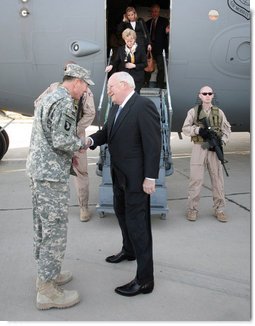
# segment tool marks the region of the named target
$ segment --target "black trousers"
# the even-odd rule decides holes
[[[114,178],[113,186],[114,200],[114,209],[121,229],[123,240],[123,249],[128,255],[135,256],[137,261],[137,272],[136,276],[139,282],[143,284],[154,279],[153,273],[152,239],[150,209],[150,196],[142,191],[140,192],[129,192],[125,191],[125,186],[119,185],[118,178]]]
[[[159,88],[164,89],[165,87],[164,79],[165,79],[164,65],[163,56],[164,55],[160,54],[154,56],[154,60],[156,61],[158,73],[157,71],[156,84],[156,86]],[[151,77],[151,73],[147,72],[145,74],[145,82],[148,86]]]

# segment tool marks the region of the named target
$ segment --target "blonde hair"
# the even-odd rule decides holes
[[[136,40],[136,32],[133,30],[129,28],[125,29],[122,33],[122,37],[124,41],[127,37],[131,36],[135,39],[133,40]]]
[[[137,17],[137,13],[134,7],[127,7],[126,10],[126,14],[128,14],[128,12],[133,12],[136,20],[138,16]]]

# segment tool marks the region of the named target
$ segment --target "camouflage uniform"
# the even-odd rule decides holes
[[[207,166],[212,185],[213,201],[213,208],[217,211],[222,211],[225,206],[224,183],[222,165],[217,156],[216,152],[206,149],[201,146],[204,141],[202,137],[198,135],[199,129],[201,126],[197,119],[197,114],[198,106],[189,110],[183,125],[182,130],[185,135],[191,137],[193,144],[190,165],[190,179],[188,191],[188,210],[198,212],[201,188],[203,184],[204,174],[204,167]],[[213,106],[207,113],[203,109],[199,115],[200,119],[207,116],[214,130],[219,133],[224,144],[227,144],[231,131],[231,127],[224,114],[223,111]],[[213,110],[218,113],[218,119],[213,116]]]
[[[87,151],[81,152],[78,151],[74,153],[74,157],[76,160],[78,165],[73,167],[74,172],[76,173],[76,177],[74,178],[74,182],[78,198],[79,206],[88,208],[89,192],[89,183],[88,170],[87,155]],[[95,116],[95,110],[94,99],[93,94],[89,88],[87,88],[87,92],[84,95],[82,99],[82,115],[78,122],[77,127],[77,135],[79,138],[87,136],[85,129],[92,124]],[[42,100],[46,95],[54,91],[61,83],[57,82],[51,84],[36,100],[34,103],[36,107]]]
[[[73,99],[65,88],[60,86],[52,93],[44,97],[40,104],[36,108],[31,137],[31,141],[29,153],[27,161],[27,174],[31,179],[31,183],[33,210],[33,218],[35,235],[34,238],[34,252],[35,258],[38,264],[38,275],[41,280],[46,282],[56,278],[60,271],[65,251],[67,238],[68,207],[69,195],[69,180],[70,170],[73,153],[81,148],[83,144],[81,140],[75,135],[76,131],[76,114],[73,103]]]

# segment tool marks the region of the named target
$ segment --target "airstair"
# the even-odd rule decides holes
[[[165,181],[167,176],[173,175],[173,166],[170,142],[171,126],[172,113],[171,100],[169,91],[168,78],[166,80],[166,89],[152,88],[142,88],[140,94],[141,96],[145,96],[154,102],[160,115],[162,142],[159,176],[156,182],[156,191],[151,196],[151,215],[160,215],[161,219],[165,219],[169,210],[167,203],[167,189]],[[110,156],[107,144],[100,147],[100,156],[96,173],[102,177],[102,181],[99,187],[99,201],[96,207],[96,209],[100,217],[104,217],[106,213],[114,213],[113,204],[113,199],[112,182],[110,168]],[[105,118],[104,120],[106,120],[111,103],[108,102]],[[166,63],[165,65],[165,72],[166,70]]]

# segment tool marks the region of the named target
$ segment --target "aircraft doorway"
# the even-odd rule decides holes
[[[151,19],[150,7],[155,3],[159,4],[160,8],[160,16],[167,18],[170,22],[170,0],[165,1],[165,0],[154,1],[152,0],[141,0],[131,1],[126,0],[118,2],[114,0],[107,0],[106,20],[107,42],[107,57],[109,57],[110,50],[113,49],[113,56],[114,56],[119,46],[123,45],[124,41],[122,40],[121,33],[118,32],[118,26],[123,19],[123,15],[125,12],[126,8],[130,6],[135,8],[138,14],[138,18],[142,18],[145,22]],[[151,75],[151,80],[152,82],[156,80],[156,76],[157,70]],[[168,46],[169,49],[169,43]]]

